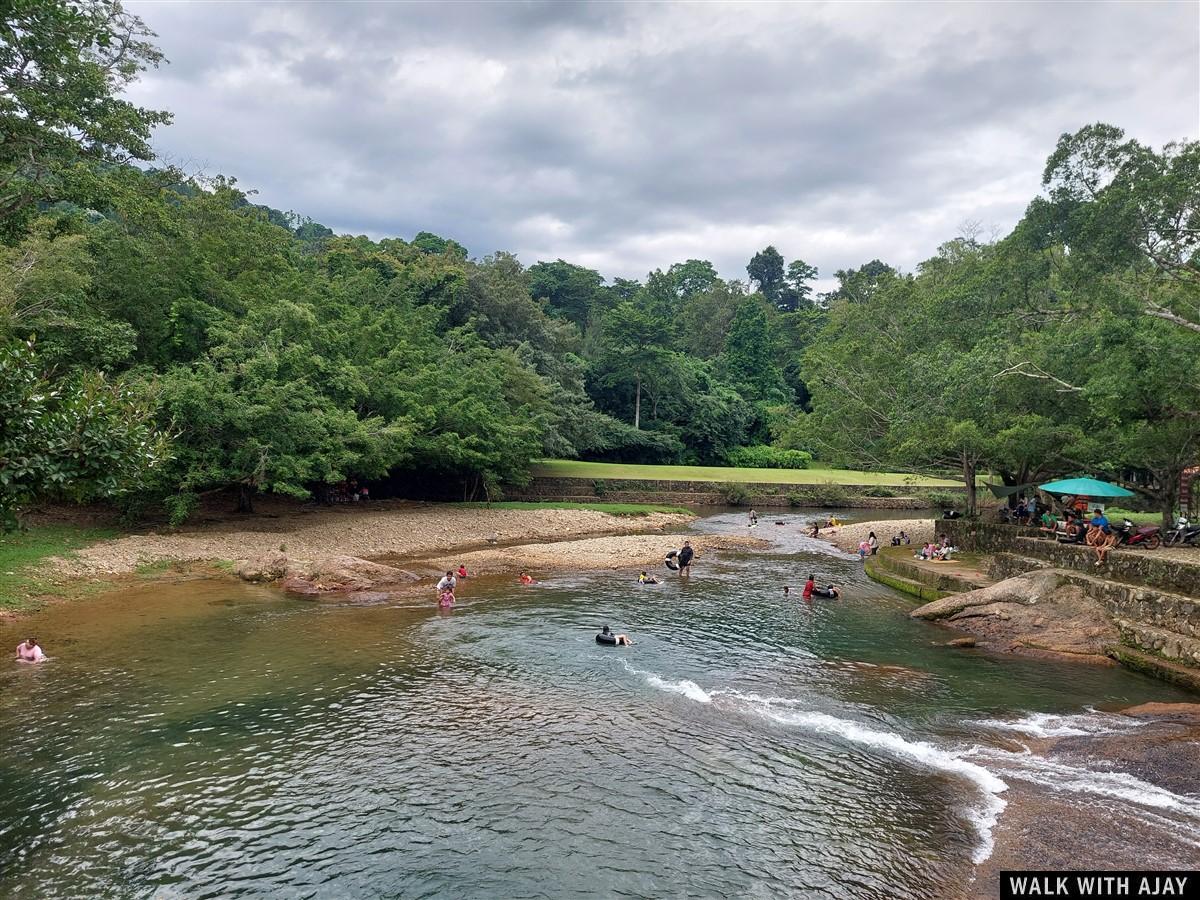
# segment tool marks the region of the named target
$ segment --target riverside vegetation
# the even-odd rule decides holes
[[[1166,517],[1177,503],[1180,474],[1200,448],[1195,361],[1199,350],[1200,142],[1147,148],[1108,124],[1064,134],[1045,167],[1044,190],[1010,234],[989,242],[970,232],[947,241],[911,274],[877,260],[836,273],[836,290],[815,294],[816,267],[767,247],[748,261],[748,282],[723,279],[705,259],[678,261],[633,282],[557,259],[527,266],[503,250],[475,256],[454,239],[423,232],[409,239],[340,235],[303,216],[255,204],[234,180],[154,167],[150,136],[171,114],[132,105],[121,92],[142,71],[163,61],[147,26],[115,0],[17,4],[0,29],[0,490],[4,524],[43,498],[117,500],[131,516],[158,509],[183,522],[206,492],[234,489],[244,510],[263,492],[307,499],[347,479],[440,482],[465,499],[495,498],[545,456],[636,463],[853,466],[960,478],[974,512],[977,475],[991,470],[1011,484],[1082,469],[1128,483]]]

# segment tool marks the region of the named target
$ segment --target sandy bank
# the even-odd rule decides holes
[[[680,547],[682,540],[679,536],[653,535],[626,535],[522,545],[471,552],[454,557],[453,562],[464,562],[469,569],[484,573],[513,571],[519,569],[560,571],[635,568],[645,568],[660,577],[673,574],[662,565],[666,551]],[[696,568],[702,566],[706,555],[714,551],[758,549],[769,546],[769,542],[745,536],[715,535],[692,536],[688,537],[696,552]]]
[[[870,532],[874,531],[881,546],[888,546],[892,536],[903,530],[907,533],[913,544],[927,543],[935,538],[935,519],[891,519],[879,521],[858,522],[841,526],[835,529],[822,529],[820,537],[831,542],[840,549],[849,552],[856,551],[859,543],[867,538]]]
[[[161,561],[243,560],[277,550],[302,559],[341,553],[357,557],[426,558],[445,552],[458,556],[464,551],[487,546],[546,540],[554,541],[599,535],[656,532],[691,521],[687,515],[658,513],[635,517],[619,517],[591,510],[553,509],[497,509],[382,504],[370,507],[308,508],[283,516],[252,516],[174,532],[131,535],[98,543],[57,564],[63,574],[74,576],[129,573],[146,564]]]

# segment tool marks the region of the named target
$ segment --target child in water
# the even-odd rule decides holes
[[[439,594],[439,607],[444,608],[449,608],[455,606],[455,596],[453,592],[449,590],[445,590]]]
[[[520,576],[519,580],[522,585],[532,585],[537,583],[527,572],[523,571]]]
[[[654,576],[648,574],[644,569],[640,574],[638,580],[639,584],[660,584],[659,580]]]

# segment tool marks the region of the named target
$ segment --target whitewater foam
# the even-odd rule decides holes
[[[712,696],[692,681],[685,679],[674,681],[663,677],[655,673],[639,669],[631,665],[626,660],[621,660],[622,664],[630,673],[642,676],[650,686],[666,692],[679,694],[697,702],[707,704],[712,702]]]
[[[1145,808],[1171,812],[1193,821],[1193,827],[1200,827],[1200,798],[1177,794],[1125,772],[1096,770],[1038,756],[1030,752],[1010,752],[997,749],[976,747],[969,753],[974,757],[1004,766],[1005,774],[1055,790],[1113,799]]]
[[[1009,731],[1038,738],[1043,738],[1127,733],[1145,724],[1129,717],[1089,710],[1085,713],[1071,714],[1033,713],[1012,721],[992,719],[979,720],[977,724],[996,730]]]
[[[799,705],[800,701],[789,698],[767,697],[727,689],[708,692],[689,680],[672,681],[657,674],[637,669],[621,660],[629,671],[643,676],[648,684],[658,689],[682,695],[701,703],[712,703],[714,697],[727,696],[747,709],[779,724],[836,736],[927,768],[965,778],[979,788],[985,799],[982,809],[968,809],[967,814],[978,835],[978,843],[972,855],[973,863],[982,863],[991,855],[994,845],[992,833],[1006,802],[998,795],[1007,789],[1007,784],[983,766],[962,758],[957,752],[943,749],[926,742],[909,740],[897,734],[868,727],[857,722],[821,712],[808,710],[776,709]]]

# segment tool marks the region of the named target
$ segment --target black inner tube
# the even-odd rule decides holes
[[[598,644],[607,645],[616,645],[617,641],[615,636],[611,634],[600,633],[596,635],[595,639]]]

